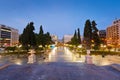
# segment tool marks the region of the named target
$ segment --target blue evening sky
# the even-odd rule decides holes
[[[35,30],[34,32],[38,33],[40,25],[42,25],[44,30],[44,32],[50,32],[51,34],[55,34],[59,36],[59,38],[62,38],[64,34],[74,34],[75,29],[80,28],[81,34],[82,35],[83,35],[84,25],[86,20],[89,19],[92,21],[93,20],[95,20],[97,24],[97,28],[100,30],[102,29],[106,29],[106,27],[112,24],[113,20],[118,19],[120,18],[120,0],[0,0],[0,24],[4,24],[11,27],[18,29],[20,34],[24,31],[23,30],[29,22],[33,21],[34,22]]]

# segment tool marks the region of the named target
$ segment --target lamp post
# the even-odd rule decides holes
[[[80,48],[80,52],[79,57],[81,57],[82,47],[82,45],[79,45],[78,48]]]
[[[19,57],[20,49],[21,46],[22,48],[22,45],[19,45],[17,46],[18,50],[18,56],[16,57]]]
[[[104,51],[106,47],[106,45],[101,44],[102,52],[102,57],[105,57]]]

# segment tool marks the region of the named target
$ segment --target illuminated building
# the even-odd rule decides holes
[[[115,20],[111,26],[107,27],[106,34],[107,41],[107,45],[120,46],[120,19],[116,20]]]
[[[71,41],[71,40],[73,36],[74,35],[64,35],[63,39],[64,43],[66,43],[70,41]]]
[[[19,37],[18,30],[5,25],[0,25],[0,47],[14,46],[14,45],[18,44],[18,41]]]
[[[99,36],[102,42],[102,44],[106,44],[106,30],[99,30]]]
[[[58,36],[54,35],[51,35],[51,38],[53,42],[55,42],[56,45],[58,41]]]

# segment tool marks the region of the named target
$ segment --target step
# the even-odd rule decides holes
[[[118,71],[120,71],[120,65],[118,64],[113,64],[110,66]]]
[[[5,68],[9,66],[11,64],[0,64],[0,70]]]

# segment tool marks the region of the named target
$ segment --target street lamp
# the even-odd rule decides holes
[[[20,49],[22,46],[23,45],[19,45],[17,46],[18,50],[18,56],[16,57],[19,57]]]
[[[78,48],[82,48],[82,45],[79,45]]]
[[[106,46],[106,45],[101,44],[101,47],[103,51],[105,50]]]
[[[80,52],[79,57],[81,57],[82,47],[82,45],[79,45],[78,48],[80,48]]]
[[[104,51],[106,47],[106,45],[101,44],[101,48],[103,49],[102,52],[103,50],[102,54],[102,57],[105,57]]]

